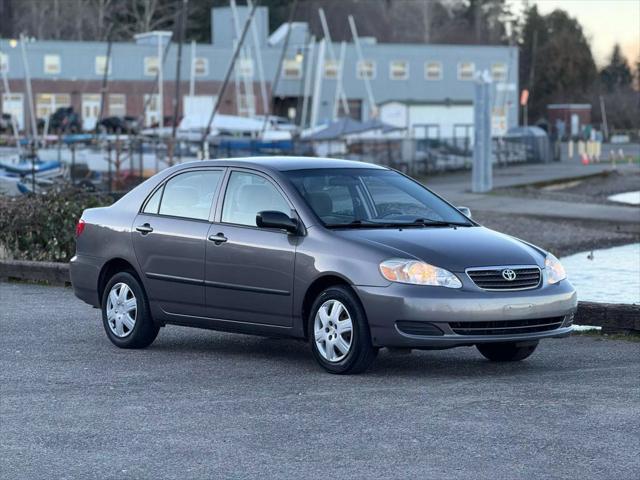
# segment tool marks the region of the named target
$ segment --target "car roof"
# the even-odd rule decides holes
[[[339,168],[378,169],[387,169],[384,167],[364,162],[329,158],[296,156],[259,156],[251,157],[221,159],[187,162],[180,165],[185,166],[221,166],[254,167],[264,168],[279,171],[301,170],[308,169],[322,169],[326,168],[333,169]]]

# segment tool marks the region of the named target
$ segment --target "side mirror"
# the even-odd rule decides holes
[[[458,206],[457,209],[468,218],[472,218],[472,216],[470,208],[463,206]]]
[[[261,228],[272,228],[285,230],[289,233],[298,233],[298,223],[297,219],[292,218],[280,211],[262,211],[257,213],[256,218],[256,225]]]

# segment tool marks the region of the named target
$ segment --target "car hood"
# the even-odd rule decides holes
[[[466,268],[474,267],[510,265],[537,265],[544,268],[544,257],[542,252],[525,243],[514,238],[486,228],[477,227],[441,228],[365,229],[335,230],[338,235],[353,241],[387,247],[384,252],[398,258],[403,251],[407,258],[416,258],[437,266],[456,272],[463,272]]]

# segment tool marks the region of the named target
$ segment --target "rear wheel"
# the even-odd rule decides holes
[[[377,354],[378,349],[372,346],[370,333],[367,320],[363,309],[358,300],[350,289],[340,286],[335,286],[324,290],[318,297],[312,306],[308,323],[308,332],[309,340],[314,357],[321,366],[330,373],[339,374],[349,374],[360,373],[370,366]]]
[[[130,272],[121,272],[114,275],[107,284],[103,293],[102,306],[103,325],[108,337],[112,343],[121,348],[144,348],[150,345],[158,335],[159,326],[154,323],[151,317],[147,299],[143,288],[137,279]]]
[[[531,355],[537,347],[538,341],[527,343],[528,344],[508,343],[500,343],[480,344],[476,345],[477,348],[482,355],[489,360],[499,362],[520,361],[525,359]]]

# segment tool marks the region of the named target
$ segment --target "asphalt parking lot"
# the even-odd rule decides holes
[[[303,342],[236,335],[167,326],[147,351],[122,351],[108,343],[97,311],[75,299],[72,289],[0,282],[0,478],[350,478],[523,479],[533,478],[638,479],[640,430],[640,343],[581,336],[543,342],[531,359],[518,364],[491,364],[470,348],[399,355],[382,351],[372,369],[362,376],[336,377],[320,371]]]

